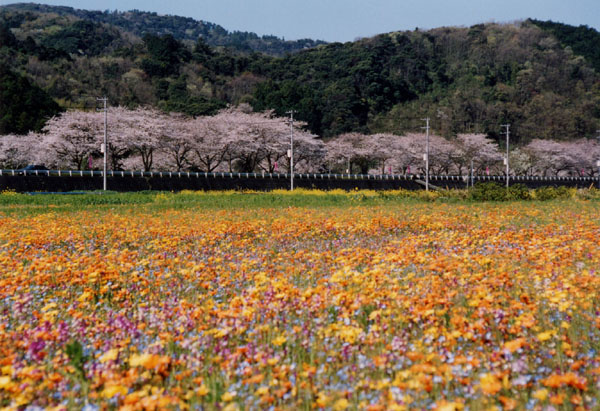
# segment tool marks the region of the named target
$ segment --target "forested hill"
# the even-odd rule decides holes
[[[214,47],[220,46],[227,47],[242,52],[259,52],[275,56],[280,56],[317,46],[326,42],[308,39],[289,41],[270,35],[260,36],[251,32],[229,31],[217,24],[196,20],[192,18],[169,15],[160,15],[156,13],[134,10],[125,12],[115,11],[91,11],[62,6],[54,6],[29,3],[16,3],[4,7],[5,10],[34,13],[53,14],[60,16],[77,18],[97,23],[104,23],[112,25],[140,37],[147,33],[158,35],[171,34],[176,40],[195,42],[200,36],[208,44]]]
[[[536,138],[564,140],[595,136],[600,126],[600,78],[597,53],[600,34],[595,29],[529,20],[514,24],[491,24],[389,33],[353,42],[327,44],[278,57],[256,52],[241,52],[239,47],[215,47],[205,35],[184,29],[186,18],[157,16],[150,13],[131,12],[132,16],[149,15],[147,27],[156,26],[139,37],[145,29],[112,24],[111,19],[127,19],[128,13],[89,12],[43,6],[21,5],[0,7],[0,61],[3,85],[19,81],[36,89],[31,95],[46,93],[64,108],[94,108],[96,96],[106,95],[111,105],[137,106],[148,105],[197,116],[213,113],[229,104],[249,103],[257,110],[273,109],[280,115],[291,109],[298,110],[297,118],[307,122],[312,132],[326,138],[350,131],[403,133],[423,127],[422,117],[430,117],[434,131],[449,137],[462,132],[483,132],[500,141],[500,124],[511,123],[511,140],[521,145]],[[17,111],[28,110],[26,103],[21,110],[13,108],[0,133],[18,129],[9,127]],[[55,108],[42,112],[33,104],[28,116],[21,116],[21,120],[56,112]],[[26,100],[3,96],[0,119],[13,102]],[[220,32],[217,25],[207,25],[202,29],[209,33]],[[185,31],[187,40],[181,40],[178,29]],[[106,19],[84,17],[88,14]],[[21,121],[19,131],[26,125]]]
[[[551,33],[566,47],[571,47],[574,53],[585,57],[588,62],[594,67],[596,71],[600,73],[600,33],[596,30],[587,26],[583,25],[577,27],[560,23],[549,21],[542,21],[530,19],[530,22]]]

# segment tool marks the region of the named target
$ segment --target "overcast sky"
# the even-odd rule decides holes
[[[37,0],[38,3],[69,6],[88,10],[114,10],[125,11],[133,9],[190,17],[219,24],[229,31],[250,31],[261,35],[271,34],[290,40],[305,38],[320,39],[328,41],[349,41],[391,31],[412,30],[416,27],[425,29],[446,26],[468,26],[479,23],[494,22],[512,22],[530,17],[543,20],[550,20],[575,25],[585,24],[600,30],[600,0],[301,0],[101,0]],[[26,0],[0,0],[0,4],[8,4]]]

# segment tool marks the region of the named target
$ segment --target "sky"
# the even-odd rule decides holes
[[[299,0],[84,0],[33,0],[37,3],[60,5],[89,10],[114,10],[125,11],[135,9],[188,17],[218,24],[230,31],[248,31],[263,35],[274,35],[290,40],[306,38],[343,42],[394,31],[435,28],[445,26],[470,26],[474,24],[491,22],[506,23],[532,18],[576,25],[587,25],[600,31],[600,0]],[[0,5],[28,1],[24,0],[0,0]]]

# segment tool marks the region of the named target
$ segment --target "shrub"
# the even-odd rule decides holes
[[[506,188],[499,184],[495,182],[487,182],[485,183],[479,183],[474,186],[469,192],[468,199],[475,201],[505,201],[507,198]]]
[[[526,200],[531,199],[530,191],[525,185],[521,184],[514,184],[509,187],[507,194],[507,200]]]
[[[531,198],[530,191],[525,185],[519,184],[515,184],[506,189],[506,187],[496,182],[477,183],[469,192],[467,198],[474,201],[496,201],[519,200],[527,200]]]
[[[600,199],[600,190],[594,187],[590,187],[586,189],[580,189],[576,191],[576,197],[580,199],[587,200]]]
[[[534,190],[534,197],[535,199],[543,201],[555,199],[565,199],[575,197],[576,189],[569,188],[564,186],[555,187],[549,186],[544,187],[540,187]]]

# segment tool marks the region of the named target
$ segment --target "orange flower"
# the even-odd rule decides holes
[[[506,397],[504,396],[499,396],[499,400],[502,404],[504,409],[509,411],[515,409],[517,406],[517,402],[515,399]]]
[[[513,353],[519,349],[526,345],[526,339],[522,337],[511,341],[505,342],[504,347],[504,348],[512,353]]]
[[[480,381],[480,388],[484,393],[489,395],[493,395],[497,393],[502,389],[502,385],[500,381],[497,377],[493,375],[488,373],[481,376]]]

